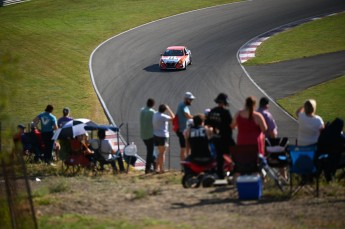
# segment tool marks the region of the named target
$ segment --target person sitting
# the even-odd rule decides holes
[[[305,101],[304,105],[298,109],[297,108],[296,115],[298,118],[298,125],[299,123],[298,130],[297,144],[298,146],[302,146],[315,145],[317,142],[321,131],[324,127],[324,124],[323,119],[319,116],[315,114],[316,110],[316,101],[312,99],[310,99]]]
[[[211,136],[211,131],[204,126],[205,115],[200,114],[193,116],[193,125],[185,131],[185,135],[187,146],[187,148],[190,148],[191,152],[190,156],[186,159],[199,164],[205,164],[209,162],[213,159],[212,158],[210,149],[209,144],[209,140]]]
[[[41,159],[42,161],[43,159],[42,155],[44,151],[44,147],[45,147],[42,139],[41,132],[37,129],[35,124],[32,121],[30,124],[30,129],[31,129],[27,136],[30,142],[31,151],[35,154],[34,159],[35,162],[37,162]]]
[[[13,138],[13,142],[16,144],[18,143],[22,143],[22,139],[24,135],[25,130],[25,126],[21,124],[20,123],[17,127],[17,132],[18,133],[14,134]]]
[[[344,155],[345,157],[345,136],[342,132],[344,126],[344,122],[341,118],[336,118],[335,120],[325,126],[325,129],[322,130],[317,143],[317,156],[318,158],[325,153],[328,156],[323,160],[321,160],[320,167],[324,172],[325,177],[328,183],[334,178],[337,169],[345,166]]]
[[[87,135],[83,134],[85,135],[79,135],[74,138],[70,140],[71,157],[73,157],[75,161],[75,163],[85,167],[91,166],[91,165],[94,161],[93,157],[93,153],[88,146],[87,141]]]
[[[113,149],[109,140],[105,139],[106,135],[106,134],[105,130],[99,129],[97,134],[99,139],[99,146],[98,151],[100,155],[105,162],[110,163],[112,167],[114,172],[117,172],[116,161],[118,157],[116,155],[116,151]],[[101,170],[105,169],[104,168],[104,164],[101,160]]]

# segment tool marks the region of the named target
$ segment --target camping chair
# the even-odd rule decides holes
[[[238,173],[242,175],[249,175],[255,173],[259,173],[260,169],[259,168],[259,166],[258,145],[238,145],[236,146],[230,146],[230,154],[232,159],[234,163],[234,173]]]
[[[281,138],[266,138],[265,143],[266,141],[265,148],[265,154],[267,161],[268,165],[273,169],[275,173],[279,178],[281,180],[285,183],[287,184],[288,182],[288,176],[287,172],[288,164],[288,159],[287,148],[288,142],[289,142],[287,137],[283,137]]]
[[[269,166],[275,168],[284,168],[288,166],[287,155],[287,150],[288,140],[287,136],[282,138],[266,138],[265,153]]]
[[[315,158],[316,152],[316,146],[289,146],[288,149],[289,153],[290,171],[290,194],[291,196],[295,194],[303,188],[310,184],[310,181],[312,184],[315,177],[316,183],[316,196],[319,197],[319,176],[315,162],[316,162]],[[293,192],[293,174],[296,174],[302,180],[299,180],[298,186]]]

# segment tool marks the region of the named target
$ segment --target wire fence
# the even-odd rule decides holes
[[[0,227],[3,228],[22,229],[30,228],[38,228],[31,192],[23,156],[23,152],[21,147],[15,147],[11,150],[2,146],[11,139],[5,139],[4,134],[4,129],[0,121],[0,168],[0,220]]]

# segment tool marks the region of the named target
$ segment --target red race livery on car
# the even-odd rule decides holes
[[[192,56],[191,51],[184,46],[169,46],[161,56],[159,64],[161,70],[172,69],[182,69],[186,70],[188,65],[192,65]]]

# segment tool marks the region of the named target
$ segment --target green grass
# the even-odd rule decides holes
[[[257,50],[256,57],[246,63],[246,65],[263,64],[272,63],[282,61],[312,56],[320,54],[345,50],[345,13],[335,15],[301,25],[288,31],[275,35],[263,43]],[[291,96],[276,101],[293,116],[296,109],[302,105],[306,99],[312,98],[316,100],[318,105],[317,110],[317,114],[321,116],[326,121],[332,121],[335,117],[339,117],[345,120],[345,109],[343,105],[345,96],[345,76],[315,86]]]
[[[336,52],[345,50],[345,12],[337,15],[326,17],[320,20],[317,20],[307,23],[301,25],[285,32],[279,33],[271,37],[259,46],[256,52],[256,57],[246,62],[246,65],[261,64],[271,63],[312,56],[320,54]]]
[[[22,76],[22,80],[17,80],[7,87],[17,89],[18,93],[12,97],[10,105],[5,108],[4,113],[11,114],[12,119],[19,123],[26,123],[30,121],[50,103],[55,106],[55,113],[57,117],[61,116],[62,107],[69,106],[73,117],[86,117],[100,123],[106,123],[105,116],[92,87],[89,77],[88,66],[89,57],[93,49],[101,42],[119,33],[144,23],[190,10],[231,2],[235,0],[176,0],[172,1],[162,0],[105,0],[101,1],[87,0],[62,0],[58,1],[52,0],[33,0],[26,3],[0,8],[1,21],[0,28],[0,56],[9,53],[18,59],[16,70],[18,74]],[[165,7],[169,3],[169,10]]]
[[[317,114],[321,116],[325,122],[335,120],[333,119],[337,117],[341,118],[345,121],[345,107],[341,104],[344,104],[345,92],[345,76],[330,81],[307,89],[294,95],[278,100],[278,104],[288,111],[290,114],[294,115],[297,108],[303,105],[304,101],[310,98],[316,99],[317,103]]]

